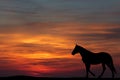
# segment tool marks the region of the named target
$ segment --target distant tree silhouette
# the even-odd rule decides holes
[[[72,55],[75,55],[76,53],[80,53],[81,57],[82,55],[82,60],[85,64],[86,68],[86,76],[88,79],[88,72],[89,72],[94,76],[96,75],[90,71],[90,65],[93,64],[102,64],[103,70],[101,74],[100,74],[98,78],[102,78],[101,77],[104,73],[106,69],[106,65],[105,67],[106,64],[110,69],[112,73],[112,78],[114,78],[114,73],[116,73],[116,71],[114,67],[112,57],[110,56],[111,55],[105,52],[94,53],[76,44],[76,45],[72,52]]]

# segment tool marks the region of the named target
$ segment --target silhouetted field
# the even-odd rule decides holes
[[[120,80],[120,78],[113,78],[115,79],[109,78],[99,78],[101,79],[93,78],[88,78],[88,79],[80,77],[71,77],[67,78],[57,77],[39,77],[25,76],[12,76],[8,77],[0,77],[0,80],[44,80],[49,79],[54,80],[58,79],[63,80]]]

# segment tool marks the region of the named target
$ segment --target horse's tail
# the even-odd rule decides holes
[[[113,63],[113,61],[111,61],[111,67],[115,74],[116,73],[117,73]]]
[[[113,69],[114,73],[117,73],[115,67],[113,65]]]

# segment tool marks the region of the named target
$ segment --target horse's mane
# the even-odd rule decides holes
[[[78,45],[83,51],[89,53],[93,53],[91,51],[85,48]]]

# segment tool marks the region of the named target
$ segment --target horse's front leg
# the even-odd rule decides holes
[[[86,78],[88,78],[88,73],[90,68],[90,64],[85,64],[86,68]]]
[[[90,71],[90,64],[85,64],[86,68],[86,76],[88,79],[88,72],[89,72],[94,76],[96,75]]]
[[[94,76],[96,75],[89,70],[90,73]]]

